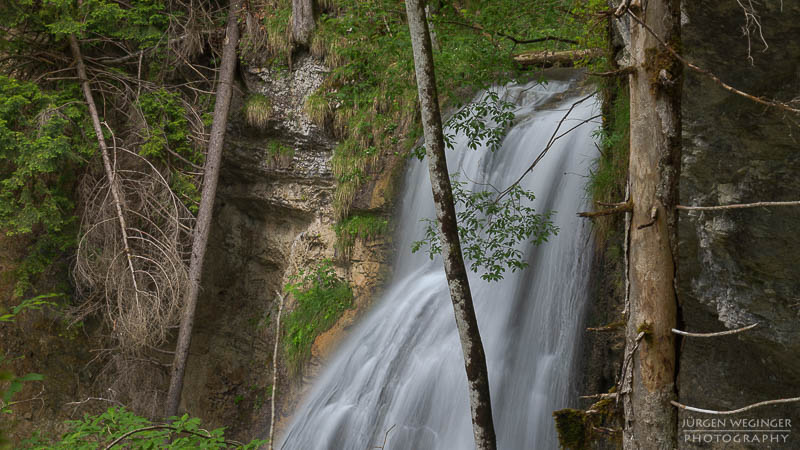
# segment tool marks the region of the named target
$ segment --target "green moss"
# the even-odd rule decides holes
[[[559,410],[553,412],[554,417],[559,440],[560,448],[568,450],[580,450],[588,448],[587,446],[589,434],[589,430],[588,415],[582,410],[568,408]]]
[[[653,333],[653,327],[651,323],[647,322],[642,322],[637,328],[637,334],[642,333],[644,333],[644,339],[649,341],[652,337]]]

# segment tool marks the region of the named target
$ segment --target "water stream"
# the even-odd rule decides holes
[[[463,360],[441,260],[430,260],[425,252],[410,253],[411,242],[421,238],[424,226],[419,219],[435,217],[426,163],[413,160],[407,174],[397,224],[395,274],[384,295],[341,346],[313,386],[285,434],[282,449],[315,450],[363,450],[382,445],[388,429],[387,450],[474,449]],[[574,214],[586,207],[585,178],[596,151],[591,137],[596,124],[588,123],[559,139],[522,185],[536,194],[536,211],[555,210],[554,221],[561,231],[540,247],[522,245],[529,268],[517,273],[506,272],[503,281],[488,283],[471,273],[471,284],[488,363],[498,446],[503,449],[557,449],[552,411],[572,404],[575,398],[576,362],[580,327],[587,293],[591,247],[588,225]],[[559,121],[579,94],[569,81],[552,81],[544,85],[508,86],[500,89],[502,97],[517,104],[516,123],[505,138],[502,148],[495,152],[467,150],[465,137],[457,136],[455,149],[447,151],[450,171],[463,173],[462,179],[504,188],[517,178],[545,146]],[[561,127],[562,132],[598,112],[594,99],[578,105]]]

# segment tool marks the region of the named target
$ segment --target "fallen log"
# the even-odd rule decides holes
[[[554,66],[561,67],[570,67],[574,66],[575,61],[583,59],[592,59],[600,57],[604,53],[602,49],[580,49],[578,50],[554,51],[547,50],[543,51],[532,51],[514,55],[513,58],[516,62],[526,67],[532,66],[545,68]]]

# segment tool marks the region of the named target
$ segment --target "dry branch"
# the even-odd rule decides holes
[[[704,333],[696,333],[683,331],[673,328],[672,332],[683,336],[704,338],[709,337],[715,337],[735,334],[749,330],[755,328],[759,323],[753,323],[753,324],[737,329],[724,331],[720,332]]]
[[[788,206],[800,206],[800,201],[778,201],[776,202],[760,202],[740,204],[736,204],[713,206],[692,206],[676,205],[676,209],[680,210],[695,211],[712,211],[734,209],[741,209],[761,207]]]
[[[795,397],[793,398],[788,398],[764,401],[749,405],[735,410],[723,411],[703,409],[685,405],[673,400],[669,402],[674,406],[681,409],[693,412],[716,415],[732,415],[747,411],[758,407],[772,405],[789,403],[800,402],[800,397]]]

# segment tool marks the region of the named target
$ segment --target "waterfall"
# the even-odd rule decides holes
[[[425,252],[410,253],[411,242],[422,238],[425,225],[419,219],[435,217],[427,166],[414,159],[407,173],[397,224],[395,274],[381,299],[347,338],[316,382],[286,432],[282,448],[304,450],[366,450],[381,445],[389,428],[386,449],[474,449],[464,364],[441,258],[430,259]],[[496,431],[500,449],[554,449],[558,447],[551,411],[569,406],[575,399],[576,359],[591,260],[590,226],[575,215],[586,207],[585,178],[596,151],[591,138],[595,125],[588,123],[559,139],[523,183],[523,188],[534,191],[536,212],[557,211],[552,218],[561,231],[539,247],[522,243],[528,268],[514,273],[507,271],[502,281],[489,283],[480,279],[480,274],[470,273],[470,281],[487,358]],[[551,81],[545,84],[511,85],[498,89],[503,98],[517,104],[515,125],[510,129],[499,151],[468,150],[464,136],[456,136],[454,150],[448,150],[449,171],[462,173],[461,179],[470,182],[471,189],[486,189],[485,182],[501,189],[514,182],[542,150],[568,108],[579,98],[571,81]],[[562,126],[559,134],[597,113],[594,99],[578,104]]]

